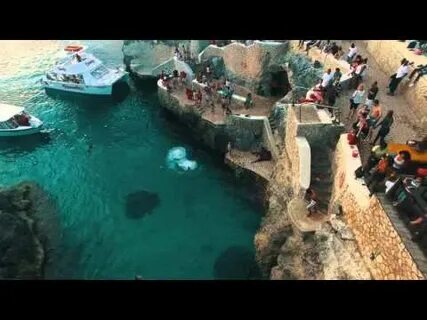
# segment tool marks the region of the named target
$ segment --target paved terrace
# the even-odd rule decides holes
[[[234,114],[241,114],[257,116],[265,116],[267,117],[271,114],[274,104],[280,98],[274,97],[264,97],[256,95],[252,93],[254,104],[250,109],[246,109],[243,105],[244,101],[249,90],[239,85],[235,85],[235,91],[230,108]],[[205,95],[202,89],[203,98],[202,101],[202,105],[199,109],[202,118],[215,124],[224,124],[226,116],[222,108],[220,98],[218,94],[214,94],[214,99],[215,105],[214,112],[211,111],[211,106],[206,103],[204,97]],[[188,99],[185,93],[185,86],[178,85],[174,90],[173,88],[171,94],[179,100],[182,105],[190,107],[191,106],[195,106],[195,102]],[[221,80],[214,80],[215,84]]]

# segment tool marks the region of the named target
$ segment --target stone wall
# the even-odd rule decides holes
[[[278,65],[281,57],[288,49],[288,43],[254,41],[254,43],[248,46],[239,42],[235,42],[223,47],[219,47],[212,45],[208,46],[204,51],[199,54],[199,62],[205,61],[212,57],[217,56],[222,57],[224,61],[226,76],[238,84],[243,86],[260,95],[269,95],[270,87],[270,72],[269,68],[273,65]]]
[[[167,92],[165,87],[162,86],[161,81],[158,81],[158,95],[160,103],[164,108],[168,110],[176,116],[178,120],[188,127],[193,133],[195,138],[211,148],[218,151],[225,152],[227,149],[227,145],[230,139],[225,130],[225,125],[221,124],[215,124],[202,118],[193,105],[189,104],[181,105],[177,98]]]
[[[302,136],[306,138],[310,145],[315,146],[323,146],[326,148],[334,148],[337,141],[338,141],[339,137],[345,130],[344,125],[332,125],[329,123],[321,123],[300,123],[298,126],[297,136]]]
[[[382,68],[384,72],[390,75],[394,74],[399,67],[401,59],[405,58],[412,62],[414,62],[416,67],[419,64],[427,64],[427,57],[423,56],[424,55],[419,56],[410,51],[406,48],[407,44],[396,40],[368,40],[370,41],[365,41],[366,49],[374,58],[376,61]],[[405,98],[415,110],[419,111],[421,116],[423,117],[423,123],[427,123],[427,77],[423,76],[415,86],[411,88],[400,86],[399,90],[404,94]]]
[[[335,155],[335,171],[333,191],[333,196],[331,202],[335,207],[340,205],[344,219],[353,232],[360,252],[364,260],[365,264],[368,268],[374,279],[423,279],[423,276],[403,242],[399,235],[393,226],[388,215],[384,210],[376,196],[369,197],[369,191],[366,186],[362,185],[362,181],[355,179],[354,172],[361,164],[360,157],[354,158],[352,155],[352,148],[348,144],[345,134],[342,134],[338,143]]]
[[[280,153],[279,148],[278,150],[277,142],[273,134],[269,121],[267,117],[263,117],[263,133],[262,137],[263,139],[263,143],[266,148],[271,151],[273,159],[277,161],[279,157]]]
[[[264,123],[262,118],[247,118],[243,116],[232,115],[226,119],[226,129],[227,135],[231,137],[233,143],[233,147],[243,151],[256,151],[260,149],[263,144],[263,127]]]
[[[295,196],[302,196],[307,188],[310,186],[311,162],[311,156],[310,147],[305,137],[298,134],[299,124],[294,109],[290,107],[287,113],[287,120],[285,140],[285,148],[287,156],[290,161],[290,172],[292,191]]]
[[[180,60],[175,57],[172,58],[159,65],[153,69],[152,68],[151,74],[156,77],[160,75],[163,70],[166,74],[172,74],[174,70],[177,70],[179,74],[182,70],[183,71],[187,74],[187,77],[188,81],[192,81],[194,78],[194,73],[190,66],[185,62]]]
[[[143,40],[135,40],[133,41],[127,41],[123,46],[122,50],[124,55],[125,63],[133,72],[143,74],[149,75],[152,69],[162,63],[172,58],[174,55],[175,46],[171,45],[161,42],[155,44],[151,41]]]

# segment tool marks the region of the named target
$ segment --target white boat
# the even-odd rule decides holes
[[[47,91],[52,90],[92,95],[105,96],[114,95],[115,91],[119,91],[128,88],[127,79],[127,72],[121,69],[112,69],[108,68],[98,59],[92,54],[85,52],[85,48],[81,46],[67,46],[64,50],[68,53],[66,57],[57,62],[54,68],[44,76],[41,80],[43,86]]]
[[[34,116],[30,115],[25,112],[23,107],[0,103],[0,136],[21,136],[28,135],[40,132],[43,126],[43,122]]]

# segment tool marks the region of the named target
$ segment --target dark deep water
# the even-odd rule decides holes
[[[155,89],[148,88],[137,91],[133,88],[130,94],[123,102],[115,103],[103,99],[61,98],[48,96],[43,93],[31,99],[29,98],[42,91],[35,82],[56,60],[63,47],[68,41],[1,41],[0,46],[0,102],[20,105],[30,99],[24,104],[28,111],[41,119],[50,132],[35,136],[16,138],[0,138],[0,185],[7,186],[25,180],[36,181],[53,196],[58,207],[61,243],[54,249],[56,258],[47,276],[55,278],[100,279],[133,279],[137,274],[146,279],[192,279],[243,278],[255,274],[253,257],[254,253],[253,239],[261,218],[261,209],[249,201],[249,187],[242,185],[222,163],[222,159],[196,143],[184,128],[172,120],[159,106]],[[122,65],[121,41],[83,41],[105,64]],[[197,162],[197,169],[185,173],[167,167],[166,158],[169,149],[178,146],[185,147],[189,159]]]

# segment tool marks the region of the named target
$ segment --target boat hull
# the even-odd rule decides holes
[[[23,136],[30,135],[38,133],[41,131],[43,126],[42,125],[38,127],[32,127],[20,128],[8,130],[0,130],[0,137],[4,137]]]
[[[46,91],[57,92],[63,92],[82,95],[93,96],[111,96],[115,94],[115,87],[119,84],[127,84],[128,77],[126,73],[123,76],[115,81],[111,85],[99,86],[87,86],[82,84],[70,83],[63,83],[49,80],[45,78],[42,80],[42,84]]]
[[[108,96],[112,94],[112,86],[95,87],[91,87],[77,84],[65,84],[54,82],[50,82],[44,81],[43,87],[48,91],[58,91],[70,93],[82,94],[86,95],[103,96]]]

